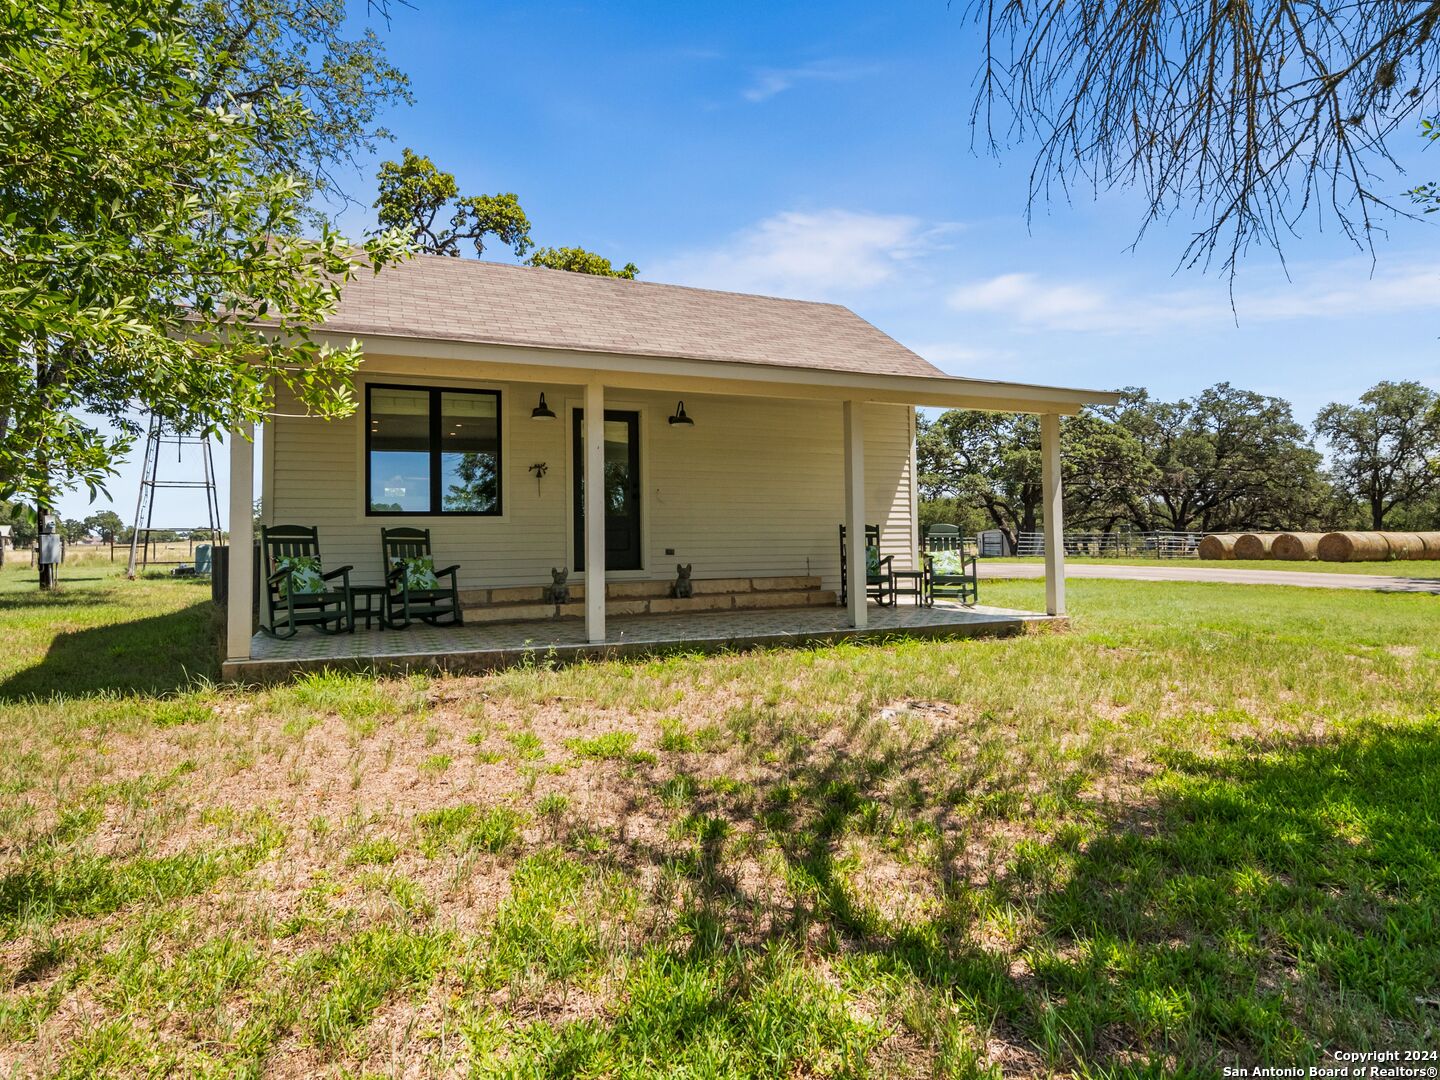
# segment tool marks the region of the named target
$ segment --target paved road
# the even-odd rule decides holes
[[[1440,579],[1432,578],[1237,568],[1190,567],[1179,563],[1161,566],[1113,565],[1086,563],[1071,563],[1066,566],[1066,579],[1089,578],[1144,581],[1170,581],[1276,585],[1321,588],[1440,594]],[[1042,563],[1011,563],[981,560],[978,565],[979,577],[986,579],[1013,578],[1040,578],[1045,575]]]

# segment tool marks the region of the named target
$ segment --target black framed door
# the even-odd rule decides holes
[[[641,569],[641,536],[639,442],[639,413],[632,411],[606,410],[604,414],[604,453],[606,570]],[[583,410],[575,409],[573,415],[573,476],[575,569],[583,571],[585,554]]]

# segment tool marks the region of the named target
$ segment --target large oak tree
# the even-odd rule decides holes
[[[1393,511],[1417,508],[1440,491],[1440,395],[1417,382],[1382,382],[1363,393],[1358,404],[1332,403],[1320,412],[1315,423],[1315,432],[1328,442],[1331,456],[1331,474],[1339,490],[1363,506],[1373,529],[1384,529]]]
[[[0,499],[24,498],[47,516],[59,491],[80,484],[98,489],[135,432],[129,411],[137,403],[178,428],[215,433],[266,417],[279,384],[317,415],[340,415],[354,408],[349,384],[360,348],[332,349],[313,340],[310,332],[336,304],[341,284],[363,268],[378,268],[407,250],[403,235],[385,232],[359,248],[325,225],[310,239],[300,235],[312,180],[272,166],[260,143],[270,131],[304,131],[313,116],[296,95],[256,91],[246,99],[216,88],[214,43],[197,31],[189,5],[138,0],[0,0],[0,319]],[[87,412],[112,419],[119,434],[106,435],[79,418]]]

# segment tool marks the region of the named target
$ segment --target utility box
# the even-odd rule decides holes
[[[38,560],[40,565],[55,565],[63,562],[64,550],[63,538],[55,533],[46,533],[38,536]]]

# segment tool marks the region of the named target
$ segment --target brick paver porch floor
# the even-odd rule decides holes
[[[1057,622],[1042,614],[982,606],[968,607],[939,600],[932,608],[901,604],[894,607],[868,606],[869,626],[863,631],[849,627],[845,608],[801,608],[608,617],[606,642],[595,646],[587,642],[583,618],[434,628],[418,623],[405,630],[358,629],[352,634],[327,636],[305,627],[295,638],[279,640],[257,633],[252,642],[251,660],[224,664],[224,676],[244,681],[282,678],[295,672],[330,667],[370,668],[397,671],[432,669],[486,671],[534,660],[563,662],[687,649],[703,651],[810,644],[851,639],[881,639],[897,635],[945,637],[992,636],[1019,633],[1026,625]]]

